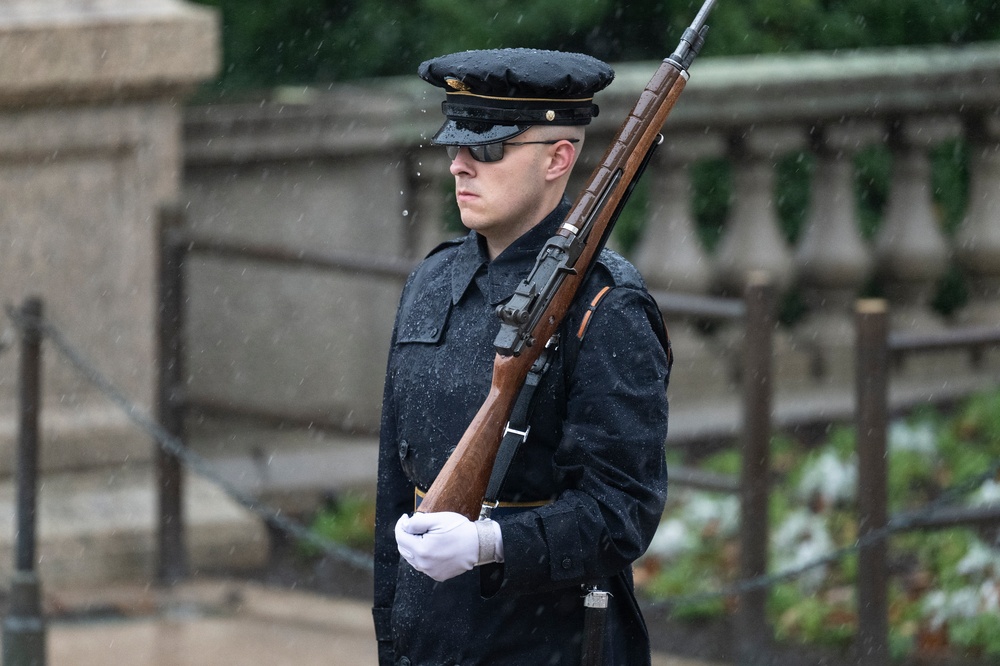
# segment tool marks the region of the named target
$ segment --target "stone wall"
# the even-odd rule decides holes
[[[48,316],[114,381],[143,406],[150,408],[154,385],[155,211],[162,202],[178,197],[182,164],[180,126],[184,100],[197,82],[213,76],[219,64],[217,17],[212,12],[173,0],[7,0],[0,3],[0,201],[0,302],[18,305],[28,294],[44,297]],[[49,351],[45,358],[42,462],[48,469],[74,467],[84,463],[149,458],[152,442],[125,423],[124,416]],[[0,355],[0,474],[10,472],[15,431],[16,353]]]

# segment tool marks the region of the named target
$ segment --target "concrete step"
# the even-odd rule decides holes
[[[153,581],[155,571],[155,532],[157,503],[153,470],[148,463],[76,472],[67,472],[45,475],[39,482],[36,559],[38,572],[44,585],[99,585],[118,582]],[[257,569],[266,562],[269,550],[268,536],[261,520],[237,504],[210,482],[190,474],[185,483],[184,506],[187,528],[186,535],[190,564],[193,571],[204,569],[237,571]],[[0,578],[7,580],[14,567],[16,490],[12,479],[0,481]]]
[[[53,619],[48,622],[47,661],[53,666],[93,666],[118,663],[134,666],[185,666],[248,665],[350,664],[354,666],[373,666],[378,662],[369,602],[362,600],[325,597],[301,591],[273,588],[254,583],[201,579],[168,589],[133,586],[57,590],[46,593],[46,606]],[[652,666],[722,666],[654,652]]]

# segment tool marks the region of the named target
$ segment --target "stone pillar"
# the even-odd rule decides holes
[[[711,287],[711,263],[697,235],[692,203],[691,164],[698,160],[722,154],[725,150],[725,140],[719,133],[668,133],[665,143],[657,150],[645,176],[650,181],[648,218],[635,256],[636,265],[651,289],[701,295],[707,294]],[[696,400],[725,391],[730,383],[732,373],[728,372],[714,340],[698,331],[690,318],[670,313],[669,308],[664,314],[676,358],[672,373],[671,398],[682,402],[687,399]]]
[[[795,263],[800,287],[809,312],[805,320],[796,327],[795,334],[803,346],[812,349],[814,364],[813,369],[817,376],[826,379],[848,379],[853,365],[854,325],[852,315],[854,301],[872,266],[871,252],[860,235],[854,184],[855,170],[853,160],[856,151],[865,145],[882,139],[883,129],[877,122],[857,122],[820,128],[812,137],[816,164],[806,225],[795,254]]]
[[[766,272],[780,292],[789,286],[793,278],[794,269],[791,252],[779,229],[774,196],[775,177],[774,164],[779,157],[804,145],[805,139],[800,129],[796,127],[752,128],[733,138],[730,152],[733,171],[733,199],[725,231],[716,255],[715,268],[716,285],[724,292],[735,295],[742,294],[749,274],[758,271]]]
[[[956,257],[970,278],[970,301],[960,314],[960,320],[971,325],[995,325],[1000,319],[1000,116],[995,115],[972,122],[967,132],[970,148],[970,190],[966,215],[956,235]]]
[[[723,294],[742,296],[750,275],[764,274],[779,295],[790,286],[794,278],[794,268],[792,252],[779,227],[775,199],[775,163],[780,156],[802,148],[807,140],[804,133],[798,126],[773,126],[760,128],[750,128],[731,139],[730,151],[733,173],[732,201],[724,234],[715,257],[715,285]],[[776,380],[787,386],[798,384],[810,380],[809,357],[781,330],[776,330],[774,340]],[[730,361],[734,376],[739,376],[745,330],[742,324],[724,327],[717,336]]]
[[[956,135],[961,130],[956,118],[913,118],[891,124],[889,142],[893,157],[893,169],[885,217],[877,235],[875,247],[876,271],[881,276],[889,303],[893,330],[929,331],[941,328],[943,324],[929,307],[938,281],[946,271],[949,249],[934,207],[931,188],[931,165],[927,150],[933,145]]]
[[[97,368],[144,408],[150,410],[154,385],[156,209],[179,192],[181,162],[179,134],[182,101],[196,83],[212,76],[218,67],[217,18],[212,11],[174,0],[0,0],[0,204],[0,301],[18,303],[31,293],[44,298],[47,315]],[[129,424],[120,409],[83,381],[53,350],[45,355],[42,465],[46,470],[151,458],[150,438]],[[0,471],[9,473],[14,426],[16,354],[0,355]]]

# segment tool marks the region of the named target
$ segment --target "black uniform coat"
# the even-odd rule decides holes
[[[613,664],[649,664],[647,631],[632,594],[631,563],[645,551],[657,526],[666,497],[667,481],[664,455],[670,351],[660,314],[634,268],[617,254],[605,250],[563,324],[561,349],[536,392],[530,434],[513,461],[500,500],[548,503],[534,509],[494,515],[502,530],[505,563],[483,566],[440,584],[413,569],[398,554],[392,528],[401,514],[413,511],[415,487],[426,491],[486,397],[491,382],[493,342],[500,325],[494,310],[529,272],[542,245],[555,231],[570,207],[565,199],[553,213],[490,262],[482,239],[475,233],[437,248],[416,270],[405,285],[393,335],[385,387],[380,443],[376,537],[374,615],[381,665],[580,664],[583,623],[583,584],[597,583],[612,594],[604,656]],[[595,308],[591,304],[604,287],[609,287]]]

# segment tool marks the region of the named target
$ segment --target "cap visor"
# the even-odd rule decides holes
[[[433,145],[478,145],[492,143],[505,140],[518,135],[526,131],[531,125],[501,125],[463,120],[456,120],[448,119],[429,141]]]

